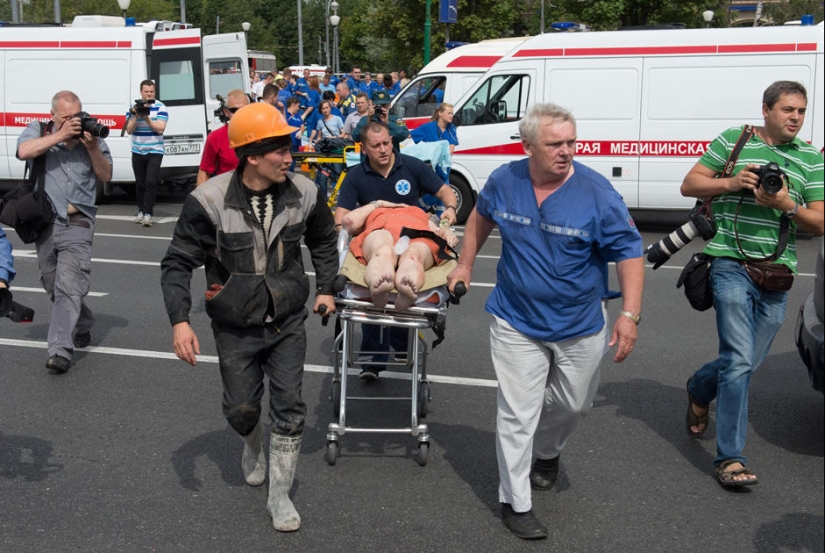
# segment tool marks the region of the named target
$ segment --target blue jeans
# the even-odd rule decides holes
[[[745,464],[746,458],[741,454],[744,448],[747,428],[748,389],[752,374],[766,357],[773,340],[783,321],[788,293],[765,291],[755,285],[740,262],[726,258],[717,258],[712,262],[710,275],[714,299],[719,343],[719,358],[705,365],[694,374],[689,383],[689,390],[696,400],[706,404],[717,399],[717,454],[715,465],[729,459]]]
[[[371,364],[365,366],[365,368],[375,372],[383,371],[386,367],[385,365],[389,359],[389,355],[378,353],[379,352],[389,352],[391,347],[397,352],[402,352],[406,353],[408,350],[408,329],[401,327],[390,327],[379,325],[361,324],[362,333],[361,350],[377,352],[371,358]]]

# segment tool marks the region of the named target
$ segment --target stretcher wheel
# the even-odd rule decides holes
[[[331,397],[333,405],[333,414],[335,419],[339,418],[340,411],[341,393],[341,382],[337,380],[333,380],[332,385]]]
[[[327,461],[329,465],[335,465],[336,463],[339,451],[339,445],[337,441],[329,440],[327,443]]]
[[[419,449],[418,454],[418,462],[420,466],[426,466],[428,459],[429,442],[420,442],[418,446]]]
[[[418,417],[422,419],[426,417],[428,410],[428,404],[430,397],[430,387],[428,381],[423,381],[419,383],[417,404],[418,406]]]

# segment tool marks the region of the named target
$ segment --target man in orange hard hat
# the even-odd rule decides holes
[[[297,129],[288,125],[278,108],[261,101],[238,109],[229,123],[229,142],[240,160],[236,171],[216,176],[195,189],[185,201],[171,243],[162,262],[161,284],[168,316],[173,327],[173,344],[176,356],[194,366],[200,350],[198,338],[188,322],[191,305],[190,282],[193,270],[204,265],[206,278],[206,314],[211,318],[224,388],[223,411],[229,423],[245,442],[241,469],[248,484],[262,485],[266,478],[267,462],[262,443],[264,432],[260,416],[265,377],[269,379],[271,436],[270,443],[268,510],[276,530],[285,532],[298,530],[301,520],[289,497],[299,453],[307,408],[302,398],[302,380],[306,349],[305,324],[310,283],[303,265],[300,237],[308,247],[316,274],[316,297],[312,312],[328,315],[336,310],[331,286],[338,269],[337,239],[331,212],[313,181],[289,172],[291,136]]]

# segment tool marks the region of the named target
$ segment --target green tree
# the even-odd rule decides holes
[[[712,9],[719,13],[723,5],[727,7],[727,1],[687,0],[593,0],[586,2],[579,0],[558,0],[552,14],[556,20],[568,20],[590,25],[593,30],[609,30],[625,26],[652,25],[682,23],[689,27],[700,27],[705,25],[702,15],[703,10]],[[725,25],[721,17],[714,20],[714,25]]]
[[[822,0],[790,0],[786,2],[765,4],[762,18],[771,21],[777,24],[782,24],[787,21],[791,21],[800,20],[803,15],[813,15],[816,23],[822,22],[825,18],[825,10]]]

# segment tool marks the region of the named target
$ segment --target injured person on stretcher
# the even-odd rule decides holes
[[[433,222],[427,213],[419,207],[379,200],[350,211],[342,221],[342,227],[353,237],[349,246],[351,252],[362,264],[366,265],[365,280],[374,305],[382,308],[388,303],[390,294],[394,289],[397,293],[395,308],[404,311],[415,303],[425,279],[425,271],[436,265],[457,257],[454,249],[458,243],[458,237],[447,227],[441,227]]]

